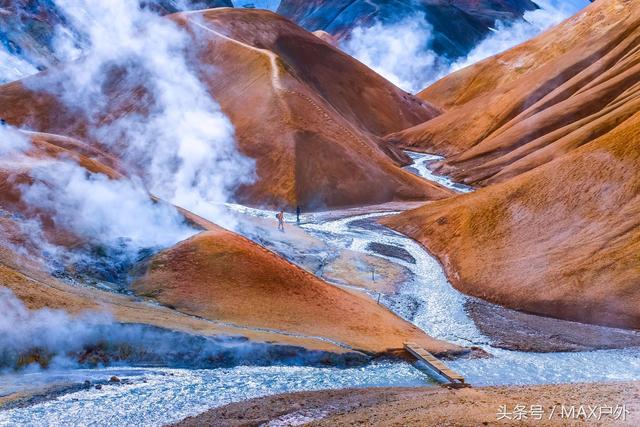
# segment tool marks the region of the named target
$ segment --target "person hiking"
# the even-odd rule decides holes
[[[296,209],[297,223],[297,224],[301,224],[300,223],[301,207],[298,205]]]
[[[278,229],[283,232],[284,232],[284,210],[282,209],[276,214],[276,218],[278,219]]]

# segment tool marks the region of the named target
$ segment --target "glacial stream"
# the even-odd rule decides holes
[[[209,370],[150,368],[113,368],[74,370],[58,372],[38,372],[1,377],[0,395],[19,389],[25,384],[49,383],[55,380],[78,384],[86,380],[103,381],[116,374],[123,382],[116,384],[106,384],[99,390],[93,387],[75,391],[25,407],[0,411],[0,426],[27,425],[164,425],[227,403],[276,393],[333,388],[387,386],[422,386],[433,384],[435,380],[409,363],[373,363],[364,367],[346,369],[278,366],[268,367],[241,367]],[[449,284],[439,263],[416,242],[398,233],[378,225],[371,220],[391,213],[375,212],[329,220],[326,215],[304,215],[301,227],[332,246],[383,258],[410,270],[414,278],[401,287],[398,293],[384,296],[381,302],[434,337],[465,346],[479,346],[493,357],[460,359],[446,363],[474,385],[522,384],[630,380],[640,380],[640,351],[635,349],[556,353],[533,353],[503,350],[492,346],[491,340],[480,332],[465,310],[466,296],[457,291]],[[410,152],[415,162],[414,168],[421,175],[459,191],[471,190],[431,173],[424,163],[434,158]],[[415,263],[373,252],[369,243],[377,243],[399,248],[412,256]],[[273,218],[273,212],[235,206],[230,206],[234,210],[249,215]],[[295,217],[288,215],[286,220],[294,222]]]
[[[307,224],[302,226],[348,249],[381,257],[402,265],[414,273],[415,279],[401,288],[399,294],[381,301],[401,316],[411,321],[433,337],[465,346],[478,346],[493,356],[489,358],[472,358],[447,361],[447,365],[463,375],[469,383],[476,385],[526,384],[625,380],[640,380],[640,349],[605,350],[582,352],[536,353],[506,350],[492,346],[491,340],[480,332],[463,307],[468,297],[453,288],[448,281],[439,262],[414,241],[398,233],[383,227],[362,226],[364,219],[388,215],[390,213],[374,213],[316,224]],[[376,242],[404,249],[416,260],[415,264],[398,259],[384,256],[367,249],[370,242]]]

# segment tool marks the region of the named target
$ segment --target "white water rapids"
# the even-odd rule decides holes
[[[28,425],[94,425],[98,426],[161,425],[228,403],[276,393],[333,388],[385,386],[425,386],[434,381],[408,363],[374,363],[364,367],[347,369],[298,367],[241,367],[207,370],[148,368],[113,368],[24,374],[4,377],[0,389],[0,395],[19,389],[25,384],[48,383],[56,376],[78,384],[86,380],[105,380],[114,374],[127,381],[122,384],[107,384],[100,390],[93,388],[77,391],[26,407],[0,411],[0,426]],[[409,269],[415,278],[401,288],[398,295],[383,298],[383,302],[400,315],[410,320],[431,336],[466,346],[477,345],[494,357],[479,359],[461,359],[446,363],[475,385],[521,384],[621,380],[640,380],[640,352],[636,349],[559,353],[532,353],[502,350],[491,346],[491,341],[481,333],[463,308],[467,297],[450,286],[439,263],[416,242],[398,233],[380,226],[367,224],[365,219],[390,214],[378,212],[327,221],[322,215],[304,215],[304,229],[327,242],[334,248],[345,249],[383,258]],[[369,251],[368,246],[372,241],[406,250],[415,260],[415,264]],[[424,164],[432,158],[411,153],[420,174],[458,191],[468,189],[441,177],[434,176]],[[275,212],[232,206],[233,210],[249,215],[273,218]],[[288,215],[286,220],[295,221],[294,216]]]

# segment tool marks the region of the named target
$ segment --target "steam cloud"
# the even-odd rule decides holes
[[[80,108],[91,120],[91,130],[98,140],[127,160],[131,174],[141,171],[141,179],[153,194],[208,218],[226,227],[234,227],[234,222],[222,207],[238,185],[252,182],[254,163],[236,151],[233,126],[202,84],[190,65],[189,46],[194,42],[185,31],[172,21],[141,8],[138,3],[125,0],[114,0],[107,2],[93,2],[89,0],[56,0],[56,4],[72,25],[82,34],[86,44],[84,57],[69,66],[56,87],[60,89],[58,94],[70,106]],[[151,100],[140,99],[142,106],[148,108],[148,112],[126,114],[105,125],[96,118],[109,101],[110,82],[116,69],[126,75],[128,96],[135,96],[134,91],[142,87]]]
[[[145,325],[117,323],[109,314],[90,310],[73,317],[63,310],[48,309],[30,310],[8,289],[0,286],[0,371],[28,367],[37,364],[44,367],[58,367],[105,365],[118,363],[200,368],[227,367],[240,364],[269,365],[275,362],[284,365],[337,365],[352,366],[367,363],[367,358],[355,353],[336,355],[319,351],[308,351],[298,347],[247,342],[245,338],[232,336],[211,338],[191,335]]]
[[[90,172],[72,159],[40,159],[29,156],[30,143],[23,133],[9,126],[0,126],[0,153],[5,161],[29,162],[31,182],[20,185],[21,200],[30,210],[12,217],[21,224],[22,230],[49,260],[80,266],[85,263],[107,281],[126,270],[145,250],[166,247],[194,233],[173,206],[151,200],[149,193],[200,214],[224,226],[235,225],[223,205],[237,185],[253,180],[253,162],[239,154],[235,145],[233,127],[196,75],[188,48],[194,41],[174,22],[141,8],[137,1],[121,0],[98,2],[87,0],[56,0],[56,5],[80,36],[72,39],[64,28],[59,29],[56,42],[60,57],[77,60],[33,85],[32,90],[50,90],[75,111],[81,111],[89,120],[89,135],[122,158],[130,179],[111,179],[104,174]],[[91,313],[73,319],[62,311],[50,310],[29,311],[6,291],[0,293],[0,357],[14,361],[19,354],[35,347],[54,354],[78,351],[105,336],[127,342],[143,343],[157,354],[175,355],[175,348],[165,348],[167,341],[149,333],[149,328],[116,327],[104,314]],[[140,107],[140,113],[126,112],[105,123],[100,117],[109,104],[117,103],[110,91],[115,70],[124,80],[124,98],[131,97]],[[42,215],[52,221],[56,231],[70,231],[87,243],[72,250],[56,246],[45,239],[47,235],[41,221]],[[230,349],[228,343],[199,343],[203,356],[212,357]],[[97,249],[100,259],[92,258]],[[174,339],[169,346],[179,345]],[[138,96],[141,87],[145,95]]]
[[[38,160],[31,172],[32,183],[21,186],[22,198],[38,215],[22,222],[23,230],[44,252],[53,248],[42,239],[43,233],[37,221],[43,212],[53,221],[56,228],[73,232],[90,244],[130,251],[129,258],[134,259],[141,249],[166,247],[194,233],[172,206],[150,200],[148,192],[200,214],[226,227],[234,227],[233,218],[223,206],[237,185],[253,180],[253,162],[238,153],[235,146],[233,127],[204,87],[190,65],[194,59],[188,54],[188,47],[193,41],[185,31],[172,21],[142,8],[139,3],[126,0],[95,2],[88,0],[56,0],[56,6],[65,16],[65,22],[78,31],[79,37],[72,39],[65,27],[59,27],[54,45],[61,49],[57,56],[78,60],[34,84],[32,89],[52,91],[72,108],[87,114],[91,136],[121,157],[132,179],[113,180],[104,175],[89,172],[72,160]],[[116,93],[139,104],[141,113],[124,113],[107,123],[100,118],[108,104],[116,103],[110,90],[114,69],[124,76],[124,91]],[[30,144],[19,131],[5,125],[0,130],[3,143],[0,154],[26,150]],[[138,95],[141,87],[146,95]]]
[[[78,350],[90,340],[92,332],[98,325],[111,323],[111,317],[105,314],[87,313],[76,318],[70,317],[65,311],[45,309],[30,311],[24,305],[9,289],[0,287],[0,367],[13,366],[20,354],[38,348],[53,353]]]
[[[534,37],[572,15],[588,4],[585,0],[561,2],[546,0],[535,0],[541,9],[525,12],[524,20],[520,20],[508,25],[498,21],[494,32],[480,43],[468,54],[466,58],[460,59],[451,65],[449,72],[455,71],[480,61],[526,41]]]
[[[10,126],[0,126],[0,156],[7,156],[21,153],[28,149],[30,143],[24,135],[16,129]]]
[[[556,0],[535,0],[541,9],[525,12],[524,19],[508,24],[497,21],[493,33],[482,41],[464,58],[459,58],[454,61],[441,57],[429,48],[432,38],[432,28],[423,15],[413,16],[393,24],[384,25],[377,23],[369,27],[358,27],[353,30],[350,36],[343,44],[342,49],[399,87],[414,94],[450,73],[508,49],[533,37],[570,16],[588,4],[587,0],[560,1]]]
[[[132,257],[140,250],[146,248],[163,248],[186,238],[196,232],[188,225],[174,207],[165,203],[152,201],[145,188],[128,179],[111,179],[103,174],[90,172],[71,159],[37,159],[28,157],[25,153],[31,148],[31,143],[24,133],[10,126],[0,126],[0,155],[5,161],[15,164],[23,162],[29,166],[31,183],[20,184],[21,200],[31,208],[19,217],[21,229],[32,245],[44,252],[60,256],[63,251],[46,241],[40,219],[43,214],[53,222],[56,229],[70,232],[84,239],[90,244],[105,247],[126,247],[131,253],[127,256]],[[3,240],[2,244],[9,247],[9,242]],[[11,244],[13,250],[20,249]]]
[[[23,59],[18,55],[10,52],[2,47],[0,47],[0,84],[8,82],[22,78],[24,76],[37,73],[38,70],[28,62]]]
[[[176,209],[164,203],[154,203],[143,188],[137,187],[129,180],[113,180],[102,174],[89,172],[78,164],[70,161],[40,161],[30,174],[34,180],[32,184],[23,186],[22,199],[31,206],[49,214],[57,229],[73,231],[77,235],[91,239],[92,243],[108,247],[116,246],[124,240],[135,249],[165,247],[191,236],[195,231],[184,223],[183,219]]]
[[[424,15],[414,16],[394,24],[384,25],[379,22],[368,28],[358,27],[353,30],[349,38],[342,47],[345,51],[362,62],[397,86],[409,92],[414,93],[424,88],[427,82],[432,81],[446,74],[447,70],[447,62],[442,59],[434,52],[428,48],[432,37],[432,28],[428,23]]]

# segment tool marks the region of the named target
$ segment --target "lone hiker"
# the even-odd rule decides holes
[[[298,205],[296,209],[297,223],[297,224],[301,224],[300,223],[301,207]]]
[[[284,210],[282,209],[276,214],[276,218],[278,219],[278,229],[283,232],[284,232]]]

